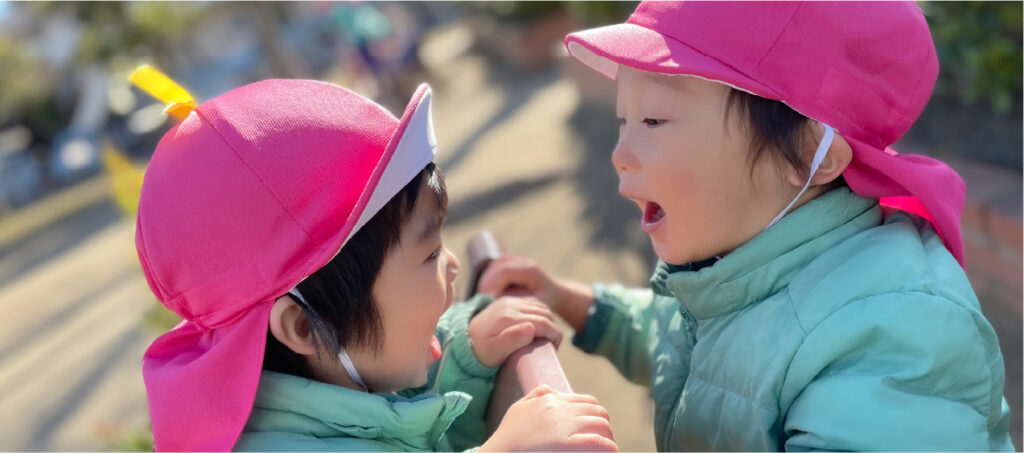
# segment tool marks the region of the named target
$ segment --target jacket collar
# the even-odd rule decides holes
[[[651,285],[656,293],[676,298],[697,320],[708,319],[739,310],[764,299],[786,287],[794,274],[831,246],[862,231],[880,225],[882,217],[877,201],[858,196],[848,188],[842,187],[828,192],[809,202],[732,252],[713,263],[691,263],[680,266],[659,262],[651,279]]]
[[[411,450],[431,451],[454,419],[464,412],[473,397],[461,392],[451,392],[444,394],[424,393],[410,399],[395,394],[367,393],[290,375],[263,370],[253,412],[246,426],[245,431],[287,431],[319,437],[354,437],[372,439],[386,439],[404,444]]]

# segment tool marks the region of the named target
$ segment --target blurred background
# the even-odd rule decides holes
[[[452,206],[444,239],[466,264],[465,241],[479,229],[492,229],[510,252],[535,257],[553,273],[588,281],[617,281],[644,286],[655,259],[647,239],[636,225],[640,212],[616,195],[617,180],[609,162],[617,134],[613,84],[566,57],[560,40],[570,30],[624,21],[635,2],[378,3],[343,2],[249,3],[188,2],[184,3],[0,3],[0,320],[0,450],[151,450],[140,358],[148,343],[177,322],[150,294],[134,253],[134,217],[143,170],[160,137],[171,125],[160,103],[128,84],[127,75],[141,63],[152,64],[189,89],[200,101],[263,78],[316,78],[346,86],[400,113],[417,83],[427,81],[434,87],[439,166],[447,173]],[[963,218],[970,279],[998,333],[1006,362],[1006,396],[1012,408],[1014,445],[1021,448],[1022,300],[1022,3],[920,3],[932,28],[941,64],[935,95],[919,121],[895,149],[939,157],[957,169],[968,183],[968,199]],[[603,359],[588,357],[568,346],[559,353],[575,390],[596,395],[609,409],[616,437],[623,451],[653,450],[652,409],[644,388],[627,383]]]

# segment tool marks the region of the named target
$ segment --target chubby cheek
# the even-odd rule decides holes
[[[666,223],[661,231],[655,232],[660,234],[652,235],[652,240],[656,254],[664,261],[677,265],[708,258],[722,252],[728,245],[725,237],[735,227],[728,215],[723,215],[723,206],[708,199],[699,199],[692,197],[683,197],[667,207],[663,207],[666,211]]]
[[[682,264],[699,258],[718,240],[716,230],[726,227],[721,217],[722,201],[714,189],[715,183],[707,174],[688,166],[675,164],[657,167],[652,173],[650,178],[652,192],[665,213],[664,226],[651,233],[652,247],[661,260],[674,264]]]
[[[695,249],[696,242],[693,234],[677,233],[669,233],[664,235],[651,237],[652,246],[656,255],[663,261],[672,264],[680,265],[694,260],[694,257],[697,252]]]
[[[449,286],[445,271],[443,267],[437,265],[437,269],[426,270],[417,274],[416,283],[410,281],[407,286],[408,294],[407,304],[399,315],[404,321],[402,334],[409,338],[406,344],[418,354],[418,359],[422,359],[428,350],[429,341],[436,329],[437,323],[440,317],[446,309],[453,295],[449,290]]]
[[[398,315],[402,321],[389,323],[385,331],[384,347],[374,360],[379,364],[377,375],[377,391],[394,391],[423,385],[426,375],[426,370],[429,365],[429,340],[437,323],[423,314],[408,310]]]
[[[396,340],[396,346],[400,349],[393,351],[393,357],[402,359],[393,361],[394,373],[399,382],[397,387],[402,388],[415,387],[423,384],[422,380],[426,378],[426,371],[429,365],[428,352],[429,340],[424,340],[425,335],[428,339],[434,332],[433,326],[426,326],[422,325],[415,326],[418,331],[406,331],[403,337]]]
[[[403,272],[400,279],[377,282],[388,285],[386,290],[377,291],[375,295],[383,328],[383,348],[376,354],[364,356],[368,365],[365,377],[375,391],[393,391],[424,385],[426,377],[426,371],[431,362],[430,341],[443,308],[445,293],[438,287],[434,271],[430,269],[418,269],[414,272]]]

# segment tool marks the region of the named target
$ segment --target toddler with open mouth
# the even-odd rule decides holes
[[[659,451],[881,450],[886,451],[1011,451],[1009,409],[1003,396],[1004,364],[998,341],[965,274],[960,219],[966,188],[961,178],[945,164],[929,157],[898,154],[889,147],[910,128],[930,98],[939,68],[925,16],[914,2],[676,2],[644,1],[625,23],[572,33],[565,40],[569,54],[616,82],[620,133],[611,160],[619,176],[619,194],[636,202],[642,211],[640,224],[659,258],[648,289],[631,289],[618,285],[587,285],[550,277],[533,261],[509,256],[491,264],[480,283],[481,291],[499,294],[511,286],[525,289],[548,304],[577,331],[573,343],[584,351],[607,357],[626,378],[649,385],[655,406],[654,429]]]

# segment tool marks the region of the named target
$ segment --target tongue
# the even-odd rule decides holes
[[[442,354],[441,345],[439,341],[436,336],[432,336],[430,344],[431,348],[431,353],[434,360],[436,360],[440,358]]]
[[[653,202],[648,202],[645,208],[644,216],[644,220],[649,224],[657,223],[659,221],[664,217],[664,212],[662,208],[657,203]]]

